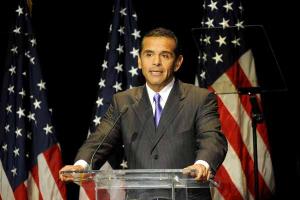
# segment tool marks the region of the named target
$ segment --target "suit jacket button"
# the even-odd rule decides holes
[[[157,160],[159,156],[156,154],[155,156],[154,154],[154,159]]]

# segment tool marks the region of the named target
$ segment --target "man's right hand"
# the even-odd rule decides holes
[[[71,174],[62,173],[62,172],[67,171],[83,171],[84,169],[84,167],[80,165],[67,165],[63,167],[59,172],[59,177],[61,181],[69,182],[70,181],[74,181],[74,176]]]

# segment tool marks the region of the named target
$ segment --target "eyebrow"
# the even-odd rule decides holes
[[[163,51],[159,53],[162,54],[166,54],[175,55],[175,53],[173,52],[167,51]],[[145,50],[141,53],[154,53],[154,51],[152,50]]]
[[[142,51],[142,53],[146,53],[155,52],[152,50],[146,50]]]

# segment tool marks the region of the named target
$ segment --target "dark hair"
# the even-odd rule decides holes
[[[176,45],[174,51],[176,58],[179,54],[178,39],[174,32],[170,30],[165,28],[160,27],[151,30],[144,35],[142,40],[141,43],[141,50],[143,47],[143,42],[146,37],[165,37],[170,38],[174,40]]]

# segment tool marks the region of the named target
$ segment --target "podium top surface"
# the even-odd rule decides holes
[[[184,174],[182,169],[134,169],[129,170],[97,170],[75,171],[67,171],[61,172],[69,175],[73,177],[74,182],[82,186],[89,185],[94,182],[96,187],[101,189],[114,188],[136,189],[139,188],[172,188],[170,187],[179,188],[202,188],[217,187],[220,185],[217,181],[210,179],[207,181],[195,181],[194,178],[188,176]]]

